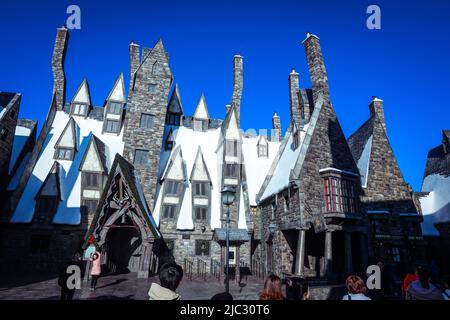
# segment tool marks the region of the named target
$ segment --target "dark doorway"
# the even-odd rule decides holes
[[[109,273],[120,274],[132,272],[138,272],[139,268],[140,252],[142,241],[139,230],[136,228],[131,226],[127,227],[112,227],[107,235],[106,242],[107,268]]]

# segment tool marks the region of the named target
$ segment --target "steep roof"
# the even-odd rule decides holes
[[[106,100],[109,101],[114,101],[124,103],[126,102],[125,87],[123,73],[121,73],[116,80],[114,85],[111,91],[110,91]]]
[[[84,79],[81,84],[78,88],[71,101],[71,103],[81,103],[86,104],[90,107],[92,105],[91,100],[88,82],[86,81],[88,80]]]
[[[144,228],[149,228],[153,237],[157,239],[161,237],[160,233],[145,198],[139,177],[133,165],[126,160],[121,155],[116,154],[106,183],[99,201],[99,205],[98,206],[91,224],[85,238],[83,246],[87,246],[88,241],[91,235],[96,236],[96,241],[101,235],[101,230],[105,225],[110,217],[108,212],[103,212],[104,206],[108,206],[109,197],[113,195],[111,193],[114,189],[112,185],[119,174],[124,179],[131,192],[129,195],[133,202],[137,204],[138,208],[141,209],[137,213],[145,222]]]
[[[197,106],[193,117],[196,119],[204,120],[208,120],[210,118],[204,94],[202,94],[197,104]]]
[[[367,210],[383,210],[387,209],[400,213],[418,213],[413,201],[411,190],[404,179],[389,141],[386,131],[383,117],[379,112],[374,112],[365,123],[348,138],[348,144],[352,153],[353,157],[357,163],[361,178],[362,186],[364,189],[364,201]],[[374,98],[373,101],[381,102],[381,100]],[[383,183],[379,183],[382,179]]]
[[[78,225],[81,220],[80,212],[81,188],[81,175],[79,168],[89,143],[93,134],[105,144],[105,162],[108,168],[110,168],[116,153],[123,153],[124,144],[122,140],[123,130],[119,136],[104,134],[102,132],[103,122],[94,119],[77,117],[74,121],[79,130],[77,145],[78,151],[72,161],[62,160],[57,160],[64,171],[64,178],[62,179],[64,186],[64,200],[60,204],[54,218],[53,223],[57,224]],[[71,117],[63,111],[56,111],[55,117],[48,134],[45,138],[44,147],[41,151],[32,172],[31,177],[28,181],[16,209],[11,218],[11,223],[28,223],[32,221],[34,213],[35,203],[35,196],[50,171],[54,161],[54,148],[58,140]]]
[[[169,99],[168,111],[175,113],[183,114],[183,109],[180,96],[178,84],[175,84],[175,87],[172,93],[170,100]]]

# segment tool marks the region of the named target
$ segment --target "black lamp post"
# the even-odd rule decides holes
[[[226,228],[226,292],[229,293],[229,234],[230,214],[230,207],[233,203],[235,199],[235,194],[236,192],[234,187],[229,186],[225,186],[221,192],[222,196],[222,203],[227,206]]]

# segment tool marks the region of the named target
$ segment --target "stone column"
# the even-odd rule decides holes
[[[351,237],[351,233],[346,231],[343,232],[345,232],[344,237],[345,235],[345,272],[348,274],[352,272],[352,250]]]
[[[301,276],[303,275],[304,263],[305,240],[305,235],[306,231],[302,229],[299,230],[297,245],[296,262],[295,271],[296,275]]]
[[[324,265],[323,276],[325,276],[329,278],[332,274],[332,231],[328,230],[325,233],[325,240],[324,261]]]

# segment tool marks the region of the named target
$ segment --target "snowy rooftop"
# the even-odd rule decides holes
[[[160,178],[164,177],[167,173],[168,168],[170,161],[175,161],[174,157],[182,156],[184,170],[187,178],[185,182],[187,188],[182,201],[177,228],[181,230],[188,230],[193,229],[194,225],[192,218],[192,187],[189,180],[193,170],[197,155],[198,150],[200,149],[212,184],[211,203],[211,228],[213,229],[221,227],[220,215],[221,209],[220,179],[219,170],[222,159],[218,151],[217,144],[220,138],[221,132],[221,128],[211,129],[205,132],[197,131],[183,126],[181,127],[172,127],[173,133],[175,140],[175,149],[171,151],[162,152],[161,157]],[[268,158],[258,158],[257,146],[260,136],[254,137],[243,137],[243,156],[248,188],[249,202],[251,206],[256,205],[256,195],[259,190],[270,167],[278,151],[280,142],[268,142],[269,154]],[[245,209],[244,196],[241,196],[239,207],[239,228],[246,229]],[[161,191],[157,197],[153,214],[156,221],[159,222],[161,206],[163,196]],[[244,193],[242,187],[238,192]],[[175,150],[179,147],[179,151]]]
[[[122,139],[122,133],[118,136],[114,135],[102,134],[102,128],[103,122],[92,119],[80,117],[73,117],[76,124],[76,137],[77,151],[73,161],[62,160],[58,160],[61,166],[60,175],[62,196],[62,200],[54,217],[53,223],[75,225],[81,222],[80,209],[81,175],[79,170],[80,164],[86,151],[92,133],[106,145],[106,150],[105,150],[108,169],[110,169],[116,153],[122,154],[124,146]],[[57,111],[51,128],[27,185],[10,222],[17,223],[28,223],[32,221],[35,209],[35,198],[44,181],[48,175],[55,161],[54,159],[55,145],[63,132],[71,117],[63,111]]]
[[[429,236],[439,236],[439,233],[433,224],[441,222],[450,222],[450,176],[446,176],[438,174],[433,174],[426,177],[423,182],[422,188],[422,192],[429,192],[428,195],[419,199],[421,204],[423,217],[422,230],[423,234]]]
[[[27,141],[32,131],[31,129],[23,126],[16,126],[15,134],[12,151],[10,164],[8,173],[9,172],[10,174],[12,170],[15,165],[17,160]]]
[[[269,180],[260,199],[263,200],[277,193],[286,188],[289,184],[289,179],[291,171],[295,166],[301,150],[301,145],[294,149],[294,145],[293,134],[290,132],[288,132],[280,149],[278,154],[275,159],[280,159],[272,165],[273,167],[269,173]],[[303,142],[309,125],[307,124],[300,132],[300,140],[302,144]]]

